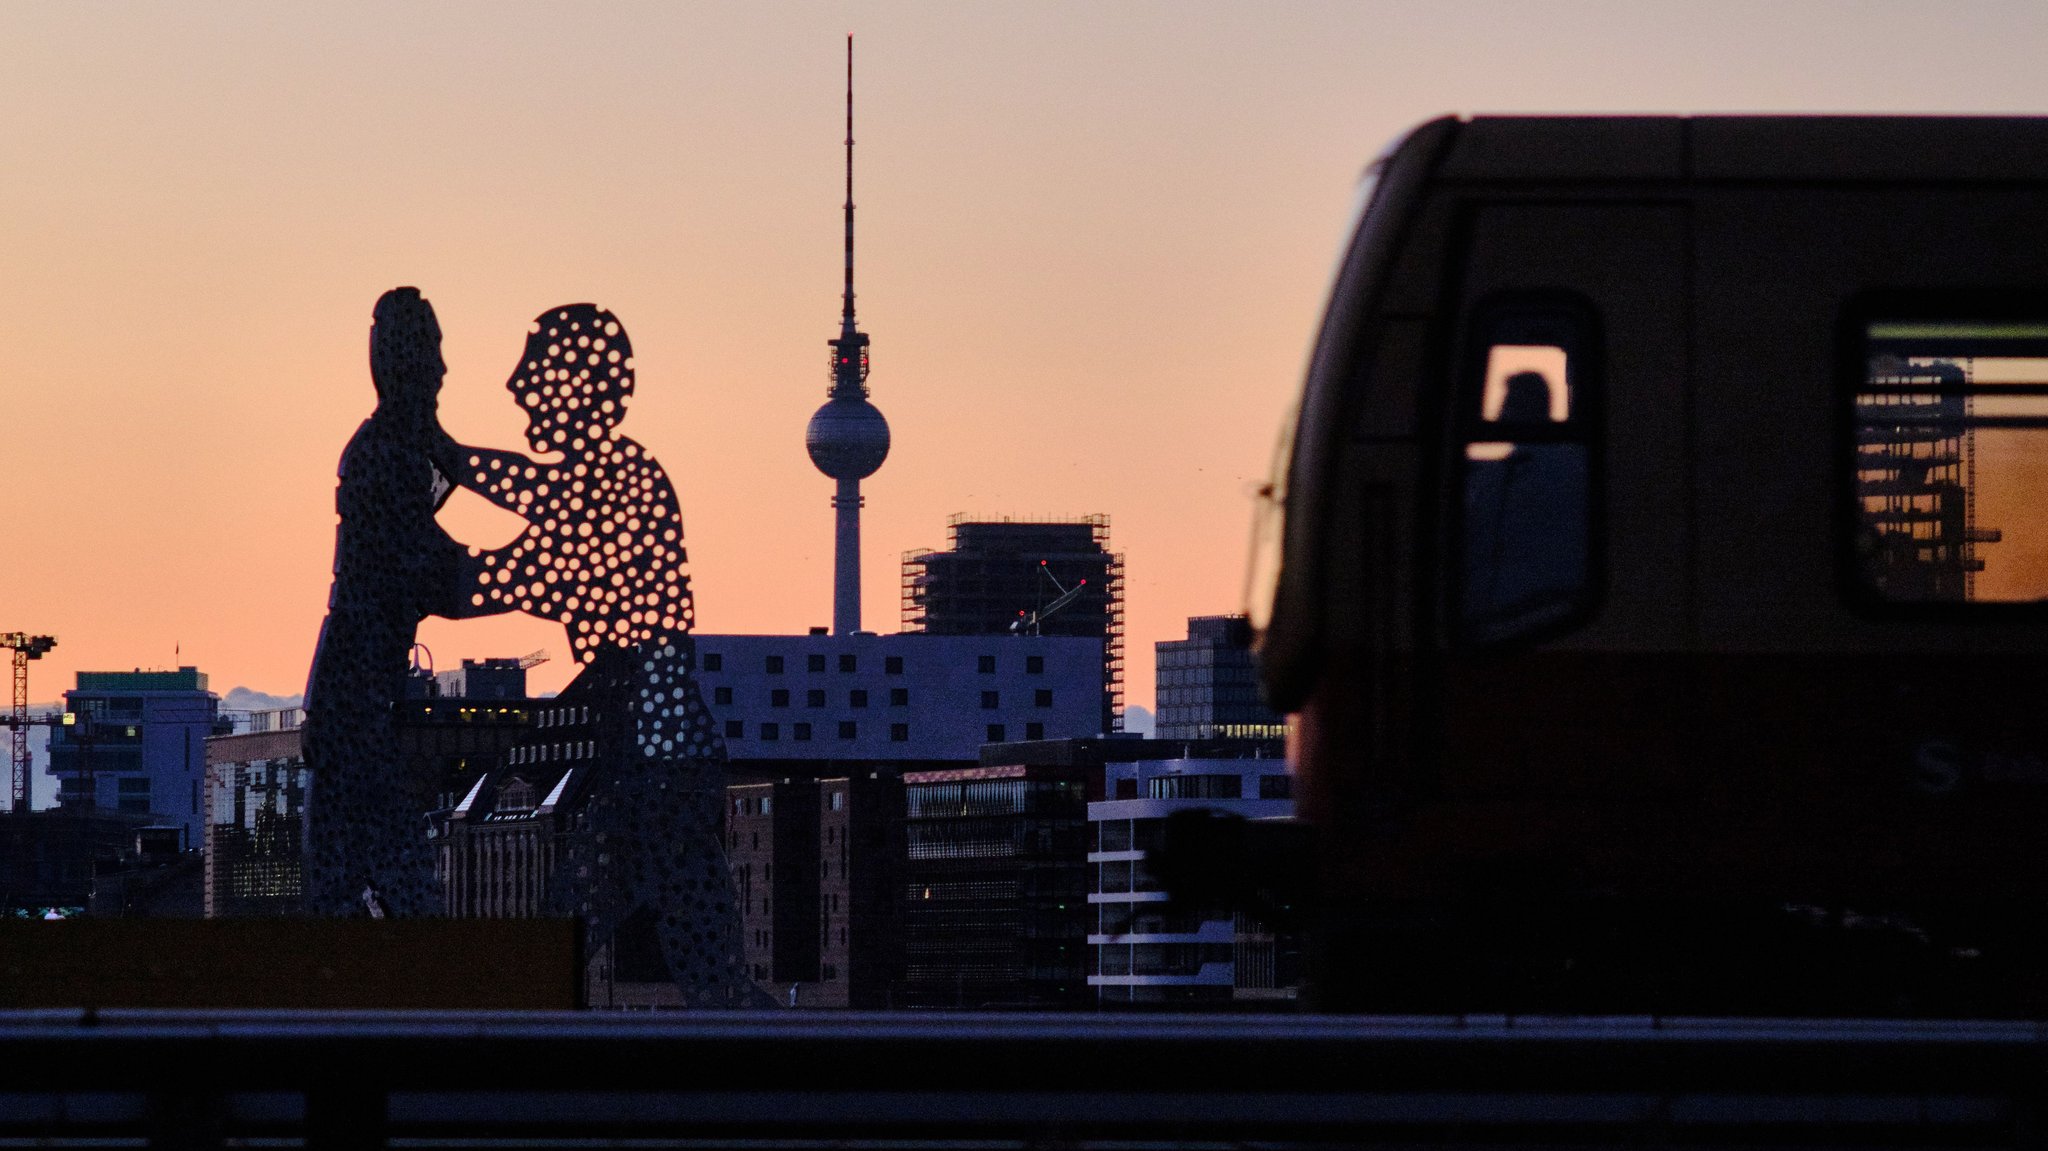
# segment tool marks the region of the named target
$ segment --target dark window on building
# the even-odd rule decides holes
[[[771,689],[770,706],[779,708],[789,706],[790,695],[788,689]]]
[[[865,689],[854,689],[849,691],[849,706],[855,708],[866,708],[869,702],[868,693]]]
[[[760,733],[759,738],[765,741],[774,741],[779,739],[779,728],[777,723],[771,722],[760,723]]]
[[[891,688],[890,693],[890,706],[894,707],[901,706],[909,706],[909,690],[905,688]]]
[[[857,724],[853,721],[841,721],[838,726],[840,740],[852,740],[857,738]]]
[[[1051,689],[1036,689],[1034,693],[1034,706],[1040,708],[1049,708],[1053,706],[1053,693]]]
[[[1242,777],[1234,774],[1188,774],[1153,777],[1148,783],[1148,796],[1154,799],[1242,799]]]
[[[729,738],[742,738],[744,729],[742,720],[729,720],[725,722],[724,735]]]
[[[822,689],[808,689],[806,697],[808,707],[821,708],[826,706],[826,691]]]
[[[904,723],[895,723],[890,725],[890,739],[894,742],[904,742],[909,740],[909,725]]]
[[[986,727],[986,741],[993,743],[1003,742],[1007,739],[1004,724],[991,724]]]
[[[1285,799],[1291,798],[1291,776],[1284,774],[1270,774],[1259,777],[1259,798],[1264,800]]]
[[[857,655],[845,652],[838,657],[838,670],[842,673],[851,673],[857,671]]]
[[[826,671],[826,656],[821,653],[814,653],[807,656],[807,671],[817,673]]]
[[[1039,655],[1026,656],[1025,669],[1027,674],[1044,674],[1044,657]]]
[[[1026,727],[1026,740],[1044,740],[1044,725],[1039,722],[1027,722]]]
[[[722,653],[706,653],[702,658],[702,670],[709,672],[715,672],[722,671]]]
[[[731,705],[733,697],[731,686],[719,686],[714,688],[714,703],[718,705]]]
[[[996,670],[996,658],[992,655],[984,655],[977,658],[977,671],[981,674],[994,674]]]
[[[989,690],[981,692],[980,705],[982,709],[996,709],[1000,707],[1000,696],[998,691]]]
[[[1474,349],[1463,406],[1462,619],[1469,640],[1491,642],[1563,625],[1591,606],[1592,442],[1586,374],[1596,358],[1591,347],[1590,318],[1560,304],[1492,308],[1477,324],[1482,343]]]
[[[781,655],[770,655],[765,658],[765,669],[768,674],[782,674],[784,670],[784,661]]]
[[[885,674],[894,675],[903,674],[904,667],[903,658],[899,656],[886,656],[884,666]]]
[[[793,725],[793,738],[797,741],[810,741],[812,737],[812,725],[807,722],[798,722]]]

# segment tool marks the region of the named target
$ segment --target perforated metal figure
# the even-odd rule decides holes
[[[329,607],[315,650],[304,701],[303,754],[313,781],[303,859],[305,909],[316,916],[366,915],[363,892],[374,888],[390,915],[404,917],[434,914],[442,906],[422,819],[433,804],[432,779],[404,770],[392,708],[403,692],[417,625],[428,614],[454,615],[459,611],[466,551],[440,528],[433,516],[451,488],[430,459],[430,445],[442,438],[436,420],[437,399],[445,369],[440,350],[441,333],[430,304],[412,287],[386,292],[375,307],[369,354],[379,404],[353,435],[341,458],[336,503],[339,518]]]
[[[692,606],[678,500],[665,472],[643,447],[617,430],[635,386],[630,342],[616,318],[591,304],[550,309],[532,325],[523,358],[506,385],[527,412],[529,445],[537,452],[559,455],[553,463],[491,448],[456,448],[456,482],[528,520],[528,529],[509,545],[473,557],[466,615],[516,610],[564,624],[585,684],[622,703],[622,738],[604,751],[566,857],[568,872],[555,887],[587,921],[592,953],[613,943],[619,925],[652,919],[671,975],[690,1003],[731,1006],[757,998],[741,964],[740,929],[720,833],[726,752],[692,679]]]

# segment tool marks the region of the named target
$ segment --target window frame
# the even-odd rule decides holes
[[[1856,615],[1874,622],[1964,624],[1991,628],[2048,619],[2048,594],[2034,601],[1953,601],[1896,599],[1885,596],[1865,577],[1856,547],[1862,520],[1856,474],[1856,399],[1868,384],[1869,328],[1875,322],[2031,322],[2048,324],[2048,289],[1898,288],[1869,289],[1848,297],[1839,313],[1836,337],[1837,365],[1833,403],[1835,442],[1833,473],[1836,590],[1843,603]]]
[[[1609,597],[1606,498],[1606,342],[1599,311],[1585,295],[1563,287],[1498,291],[1473,303],[1458,330],[1445,430],[1447,482],[1441,485],[1446,528],[1442,545],[1447,567],[1442,611],[1452,647],[1468,651],[1512,651],[1548,642],[1584,628],[1600,614]],[[1496,634],[1479,634],[1467,617],[1466,496],[1470,444],[1497,442],[1578,445],[1585,449],[1585,577],[1575,604],[1558,616]],[[1567,419],[1550,427],[1532,426],[1506,436],[1508,428],[1480,418],[1489,357],[1492,347],[1514,343],[1553,345],[1564,349],[1571,396]],[[1570,339],[1536,339],[1540,334],[1569,331]],[[1517,327],[1525,334],[1519,340],[1512,337]]]

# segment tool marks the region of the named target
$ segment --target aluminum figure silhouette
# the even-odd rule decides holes
[[[341,458],[336,503],[339,518],[328,614],[322,625],[306,688],[303,754],[313,781],[303,862],[305,910],[322,917],[362,914],[366,888],[373,888],[392,915],[426,915],[441,904],[423,820],[433,801],[431,778],[404,770],[393,704],[402,696],[417,625],[427,614],[454,615],[461,609],[466,550],[439,527],[433,516],[451,489],[429,457],[439,434],[435,406],[445,369],[440,350],[441,334],[431,306],[415,288],[388,291],[376,304],[369,351],[378,406],[351,439]]]
[[[354,437],[342,461],[334,589],[307,691],[305,751],[314,786],[306,858],[307,910],[316,915],[358,914],[373,901],[398,917],[432,914],[441,904],[424,827],[434,779],[405,769],[394,717],[417,624],[427,613],[459,618],[519,611],[562,624],[583,671],[571,689],[616,718],[609,742],[573,783],[584,802],[550,891],[558,910],[584,917],[592,954],[616,954],[620,926],[648,924],[675,982],[692,1005],[733,1005],[757,999],[741,965],[738,916],[720,835],[726,752],[693,681],[692,618],[679,506],[672,486],[651,453],[617,430],[635,386],[630,342],[615,316],[586,303],[551,309],[531,325],[524,353],[506,386],[528,414],[528,444],[553,460],[455,443],[437,427],[434,402],[444,371],[432,310],[414,289],[396,289],[379,301],[371,346],[380,406]],[[495,551],[466,550],[433,521],[452,479],[529,522],[523,535]]]
[[[629,920],[651,918],[670,972],[690,1003],[733,1006],[754,998],[741,963],[738,915],[720,834],[726,753],[693,679],[692,605],[678,499],[665,473],[647,449],[617,430],[635,387],[630,341],[614,315],[585,303],[544,312],[532,325],[523,358],[506,385],[528,414],[528,440],[534,451],[559,454],[553,463],[494,449],[460,448],[458,483],[528,520],[528,530],[508,545],[476,557],[465,615],[517,610],[564,624],[574,653],[600,697],[630,709],[630,740],[605,750],[577,831],[564,854],[570,876],[557,885],[587,922],[590,946],[616,954],[615,932]]]

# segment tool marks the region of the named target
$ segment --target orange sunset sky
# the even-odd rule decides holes
[[[874,339],[873,399],[893,425],[895,449],[865,488],[865,622],[895,630],[900,552],[944,543],[948,514],[1108,515],[1127,564],[1128,701],[1152,704],[1152,643],[1181,636],[1185,616],[1239,610],[1253,490],[1299,379],[1363,164],[1408,125],[1447,111],[2048,111],[2048,6],[2029,3],[1243,3],[778,4],[0,3],[0,525],[0,629],[54,633],[61,645],[34,670],[34,698],[52,699],[83,669],[197,664],[220,690],[300,691],[328,590],[336,458],[373,401],[364,345],[373,301],[391,285],[419,285],[445,329],[444,425],[462,441],[518,448],[522,420],[502,387],[532,315],[585,299],[616,311],[637,349],[640,390],[624,429],[658,455],[682,497],[701,630],[781,633],[830,622],[831,486],[803,454],[804,421],[823,400],[839,303],[843,35],[857,33],[860,322]],[[559,688],[571,671],[559,626],[502,619],[423,629],[438,661],[549,649],[537,688]],[[443,522],[468,542],[496,545],[518,524],[459,495]]]

